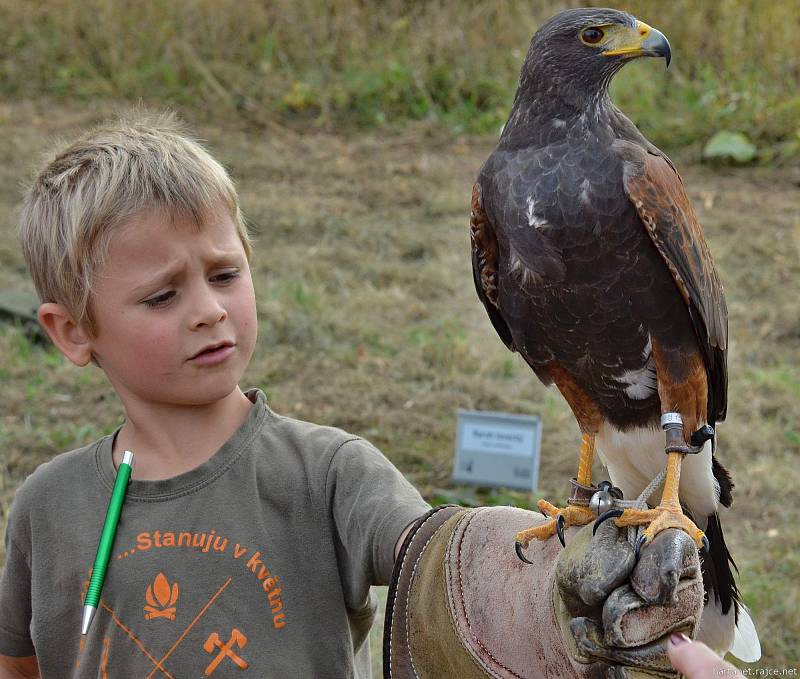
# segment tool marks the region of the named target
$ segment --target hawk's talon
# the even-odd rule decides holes
[[[647,537],[643,534],[638,538],[634,547],[635,560],[638,561],[639,559],[641,549],[647,542]]]
[[[605,521],[611,518],[616,518],[622,516],[624,510],[619,508],[612,508],[599,516],[595,521],[593,527],[593,536],[601,524]]]
[[[515,540],[515,551],[519,559],[523,562],[529,565],[535,565],[528,560],[524,555],[522,551],[523,547],[521,542]]]
[[[702,542],[702,546],[701,553],[705,555],[710,554],[710,541],[704,533],[701,538]]]
[[[548,520],[537,525],[519,532],[515,536],[515,540],[526,546],[533,540],[545,540],[560,533],[559,540],[564,544],[564,529],[571,526],[577,526],[589,524],[595,518],[593,513],[586,507],[575,505],[569,505],[563,508],[559,508],[543,499],[538,501],[538,507]]]

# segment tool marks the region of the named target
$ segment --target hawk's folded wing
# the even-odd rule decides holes
[[[727,403],[727,371],[726,360],[728,327],[727,310],[722,287],[713,259],[694,211],[685,192],[682,180],[672,164],[666,157],[649,152],[645,154],[643,171],[631,173],[625,181],[626,190],[647,231],[670,271],[683,298],[686,302],[704,359],[708,375],[709,393],[708,417],[711,424],[725,418]]]

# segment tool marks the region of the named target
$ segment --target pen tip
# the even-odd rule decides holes
[[[81,630],[81,636],[85,635],[88,631],[90,625],[96,609],[95,607],[90,605],[85,605],[83,612],[83,616]]]

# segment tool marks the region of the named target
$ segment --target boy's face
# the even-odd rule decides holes
[[[139,215],[121,227],[111,240],[107,261],[98,273],[92,305],[97,323],[97,335],[90,340],[92,352],[127,408],[153,404],[200,405],[226,398],[236,388],[253,353],[257,331],[255,296],[249,266],[233,220],[224,213],[210,219],[199,232],[191,223],[154,211]],[[210,347],[220,347],[214,351],[199,353]]]

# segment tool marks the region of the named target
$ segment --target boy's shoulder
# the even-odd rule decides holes
[[[34,536],[43,526],[53,522],[54,518],[62,515],[65,503],[80,502],[90,494],[90,486],[97,476],[94,470],[97,463],[96,451],[103,440],[108,437],[101,438],[74,450],[59,454],[50,460],[41,464],[17,487],[8,518],[7,535],[24,553],[29,553]]]
[[[16,505],[37,501],[44,493],[61,492],[67,487],[73,492],[80,492],[80,488],[92,474],[97,464],[96,453],[99,446],[111,433],[83,446],[57,455],[48,461],[41,464],[29,475],[17,489],[14,501]]]

